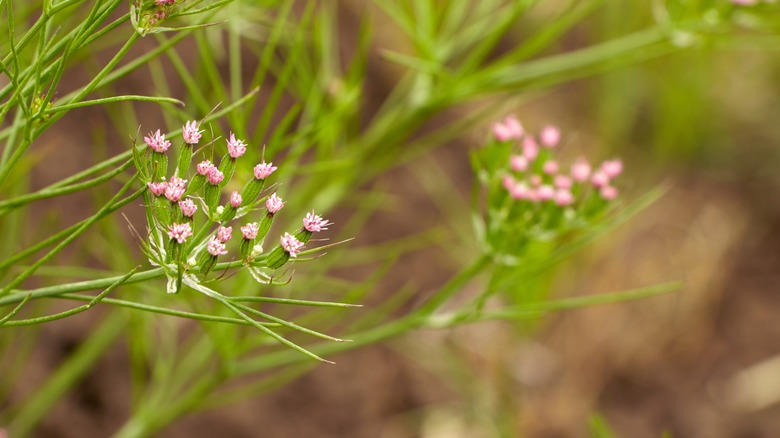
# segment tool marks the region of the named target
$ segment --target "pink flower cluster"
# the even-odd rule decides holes
[[[150,132],[148,136],[144,137],[144,142],[157,153],[164,153],[171,147],[171,142],[165,139],[165,134],[161,134],[161,132],[159,129],[154,133]]]
[[[198,143],[202,135],[203,130],[198,130],[199,126],[196,121],[188,121],[182,128],[182,133],[185,143],[189,144],[194,145]]]
[[[227,143],[228,152],[231,158],[237,158],[243,155],[246,151],[246,146],[244,142],[238,139],[236,139],[235,135],[231,132],[230,138]]]
[[[259,231],[259,225],[256,221],[252,223],[249,223],[244,226],[240,228],[244,239],[251,240],[256,238]]]
[[[306,230],[310,232],[319,232],[323,230],[327,230],[327,226],[331,225],[332,223],[318,215],[314,215],[314,211],[307,213],[303,220],[303,225]]]
[[[174,176],[167,184],[165,191],[165,195],[170,201],[174,202],[178,202],[185,193],[186,189],[187,180]]]
[[[548,149],[553,149],[559,144],[561,137],[558,128],[548,125],[540,132],[538,144],[536,138],[525,133],[519,137],[511,137],[521,142],[521,152],[510,156],[509,167],[513,173],[505,176],[502,182],[504,187],[514,199],[535,202],[553,202],[561,207],[571,205],[576,201],[575,195],[581,192],[583,188],[589,186],[598,191],[601,197],[606,200],[614,200],[618,195],[618,191],[612,184],[613,180],[622,173],[623,165],[620,160],[609,160],[604,162],[594,170],[589,162],[581,156],[571,166],[568,172],[563,172],[560,163],[552,157],[551,153],[542,154],[539,145]],[[501,141],[501,137],[494,124],[494,135]]]
[[[275,192],[269,197],[267,198],[266,202],[266,206],[269,213],[274,214],[280,210],[281,210],[284,205],[283,200]]]
[[[277,166],[273,166],[273,163],[267,163],[264,161],[254,167],[254,174],[256,179],[263,180],[270,176],[273,172],[277,170]]]
[[[291,257],[296,257],[301,248],[305,245],[289,233],[285,233],[280,239],[281,245],[284,251],[288,252]]]
[[[193,216],[197,210],[197,206],[192,199],[188,198],[187,199],[181,200],[178,204],[182,213],[186,217],[193,217]]]
[[[184,243],[188,237],[193,236],[191,225],[188,223],[181,224],[172,224],[169,228],[167,233],[170,238],[176,240],[180,244]]]
[[[207,245],[207,250],[209,254],[215,257],[221,255],[227,254],[226,245],[219,240],[217,236],[213,236],[209,241]]]
[[[185,193],[186,189],[187,180],[173,176],[170,181],[150,182],[147,185],[151,193],[156,196],[166,195],[164,196],[173,202],[178,202]]]
[[[524,135],[524,130],[522,126],[515,116],[511,115],[505,118],[503,122],[497,122],[493,124],[492,129],[495,136],[499,141],[519,140]]]
[[[231,132],[226,142],[228,155],[216,165],[207,159],[197,163],[195,179],[189,187],[192,192],[185,198],[188,188],[187,172],[189,163],[181,160],[192,159],[192,149],[182,149],[177,166],[176,175],[167,180],[165,176],[154,173],[156,180],[147,183],[149,192],[158,198],[150,208],[165,209],[159,216],[167,228],[167,235],[174,243],[185,244],[193,234],[193,217],[198,210],[197,200],[201,198],[197,193],[207,181],[212,186],[217,186],[233,175],[237,164],[234,160],[247,152],[247,144]],[[221,191],[207,186],[203,208],[208,208],[209,224],[204,226],[209,227],[216,222],[221,225],[207,240],[203,254],[208,256],[201,261],[201,272],[206,273],[214,266],[215,257],[228,254],[227,246],[232,237],[233,227],[225,226],[237,215],[236,211],[225,211],[226,207],[238,210],[246,200],[248,208],[254,206],[255,200],[261,194],[265,179],[272,175],[278,168],[263,158],[253,169],[254,178],[247,182],[242,192],[234,190],[230,195],[228,205],[215,208],[220,220],[215,219],[212,204],[218,203]],[[258,252],[262,252],[261,245],[271,225],[272,215],[280,211],[286,204],[277,193],[273,193],[264,201],[268,214],[261,223],[255,222],[247,223],[240,227],[243,238],[239,248],[242,258],[249,260]],[[285,233],[280,238],[281,248],[275,247],[274,254],[285,252],[291,257],[296,257],[314,233],[327,229],[332,223],[311,211],[303,219],[303,229],[296,230],[295,234]],[[171,143],[159,129],[144,137],[145,144],[156,153],[163,154],[171,148]],[[197,120],[191,120],[182,125],[182,136],[185,146],[199,144],[203,133]],[[507,119],[505,129],[510,137],[522,138],[522,129],[516,119]],[[172,5],[174,0],[157,0],[158,5]],[[282,264],[268,264],[275,269],[285,263],[287,259],[277,258]],[[168,159],[157,154],[154,160]],[[554,133],[547,133],[551,140]],[[259,240],[258,245],[254,245],[254,240]],[[165,169],[161,165],[156,169]],[[164,201],[163,196],[171,203]]]
[[[230,205],[234,208],[238,208],[241,204],[243,201],[242,197],[240,193],[234,190],[231,194],[230,199]]]
[[[196,165],[196,169],[199,174],[207,177],[208,182],[212,185],[218,185],[223,181],[224,177],[224,173],[222,172],[208,160],[205,160],[200,163]]]
[[[222,243],[226,243],[231,239],[232,235],[232,227],[228,227],[220,226],[217,231],[216,238]]]

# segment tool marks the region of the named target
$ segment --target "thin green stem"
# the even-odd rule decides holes
[[[45,111],[44,114],[51,114],[89,106],[100,105],[117,102],[126,101],[156,102],[159,103],[172,103],[181,106],[185,105],[183,101],[177,99],[165,97],[158,97],[135,95],[125,95],[121,96],[116,96],[85,101],[60,105],[52,108]]]
[[[110,172],[90,180],[84,182],[55,189],[45,189],[6,200],[0,202],[0,210],[13,208],[28,204],[32,202],[78,192],[95,186],[110,180],[117,175],[121,173],[125,170],[132,164],[132,160],[128,160],[120,166]]]
[[[163,307],[144,304],[126,300],[110,298],[104,298],[101,303],[153,313],[190,319],[201,321],[212,322],[226,323],[242,325],[251,325],[244,320],[241,319],[204,314],[173,309]],[[53,297],[64,299],[82,301],[89,301],[95,298],[92,296],[68,293],[58,294]],[[261,323],[268,327],[279,327],[282,325],[275,323]],[[135,278],[134,282],[143,281]]]
[[[140,266],[137,266],[130,271],[115,282],[98,295],[92,298],[92,300],[87,304],[66,311],[51,315],[35,318],[14,321],[0,320],[0,326],[18,326],[38,324],[53,321],[74,315],[88,310],[106,297],[111,292],[126,281],[131,276],[137,272]],[[26,301],[22,301],[21,305]]]

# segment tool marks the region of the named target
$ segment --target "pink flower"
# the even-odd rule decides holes
[[[310,213],[306,213],[306,217],[303,220],[303,228],[306,228],[307,231],[311,231],[313,233],[318,233],[323,230],[327,230],[327,225],[334,225],[321,217],[321,216],[315,215],[313,209]]]
[[[192,229],[189,223],[184,223],[182,224],[172,224],[169,228],[167,233],[171,239],[176,240],[180,245],[186,241],[187,237],[192,236]]]
[[[257,222],[252,222],[254,223],[249,223],[244,226],[240,228],[244,239],[251,240],[256,238],[259,231],[259,226]]]
[[[553,187],[548,185],[543,185],[538,188],[537,193],[537,200],[542,201],[552,200],[555,195],[555,191]]]
[[[234,208],[238,208],[241,204],[242,202],[242,198],[239,192],[235,191],[233,191],[230,197],[230,205]]]
[[[610,181],[609,177],[603,170],[599,169],[594,172],[591,180],[592,184],[596,187],[602,187],[607,185]]]
[[[530,201],[535,202],[539,201],[538,192],[538,190],[533,188],[529,188],[527,195],[527,199]]]
[[[573,184],[572,180],[570,177],[563,175],[556,175],[554,179],[554,186],[560,189],[565,189],[567,190],[571,188]]]
[[[201,175],[205,176],[208,175],[211,170],[211,169],[215,167],[209,160],[205,160],[196,165],[197,172]]]
[[[543,145],[548,148],[553,148],[559,144],[560,138],[560,132],[558,128],[554,126],[547,126],[543,128],[540,134],[540,140]]]
[[[254,167],[254,174],[257,179],[263,180],[270,176],[273,172],[277,170],[277,167],[273,166],[273,163],[267,163],[263,162]]]
[[[171,145],[170,141],[165,140],[165,135],[161,133],[159,129],[154,133],[150,132],[147,137],[144,137],[144,142],[156,152],[159,153],[164,153],[169,149]]]
[[[523,128],[519,121],[515,117],[510,115],[505,118],[503,123],[499,122],[493,124],[492,131],[498,141],[518,140],[523,136],[524,132]]]
[[[524,199],[530,199],[531,191],[526,184],[521,182],[514,185],[509,189],[510,195],[513,199],[523,200]]]
[[[220,242],[225,243],[231,239],[232,235],[232,227],[226,227],[220,226],[217,230],[216,238],[217,238]]]
[[[529,165],[529,161],[525,156],[519,155],[513,155],[510,159],[510,167],[513,171],[518,172],[522,172],[528,169]]]
[[[162,182],[152,183],[153,182],[148,183],[148,187],[152,194],[156,196],[160,196],[164,194],[167,188],[168,184],[166,181],[160,181]]]
[[[212,167],[207,175],[208,182],[213,185],[217,185],[219,184],[223,181],[224,177],[224,173],[220,171],[215,167]]]
[[[563,189],[559,189],[561,190],[556,191],[554,196],[554,200],[557,205],[562,206],[567,206],[573,203],[574,199],[572,194],[569,190]]]
[[[547,160],[543,165],[543,172],[549,175],[552,175],[558,172],[560,167],[557,161],[553,160]]]
[[[329,221],[324,219],[320,216],[314,214],[314,211],[307,213],[303,221],[303,225],[306,230],[310,232],[319,232],[323,230],[328,230],[327,226],[332,225]]]
[[[184,194],[186,190],[186,186],[187,180],[177,177],[172,177],[168,183],[165,191],[165,195],[170,201],[175,202],[179,201]]]
[[[749,6],[750,5],[754,5],[758,3],[758,0],[731,0],[733,4]]]
[[[207,245],[207,250],[209,254],[215,257],[221,255],[227,254],[227,252],[225,244],[219,240],[216,236],[212,237]]]
[[[571,167],[571,174],[575,181],[580,182],[585,182],[589,178],[591,171],[591,166],[585,158],[579,157]]]
[[[238,139],[236,139],[235,135],[231,132],[230,138],[227,143],[228,152],[231,158],[237,158],[243,155],[246,151],[246,146],[244,142]]]
[[[175,4],[175,1],[177,0],[155,0],[155,4],[159,6],[171,5]]]
[[[197,206],[192,199],[188,198],[183,200],[179,201],[179,206],[183,215],[187,217],[192,217],[197,210]]]
[[[182,133],[185,143],[189,144],[194,145],[198,143],[202,135],[201,133],[204,132],[198,130],[199,126],[196,121],[188,121],[182,128]]]
[[[502,185],[505,189],[510,190],[515,184],[515,179],[511,176],[508,175],[502,178]]]
[[[179,177],[173,176],[168,183],[168,186],[171,186],[179,188],[185,188],[188,181]]]
[[[539,152],[539,148],[535,140],[531,137],[526,137],[523,141],[522,148],[523,146],[523,155],[530,161],[534,161],[537,157]]]
[[[623,165],[622,160],[616,159],[614,160],[608,160],[602,163],[600,167],[603,172],[611,179],[613,179],[621,174],[623,170]]]
[[[602,198],[609,201],[616,199],[619,194],[618,190],[614,187],[609,185],[605,185],[601,187],[600,192]]]
[[[541,185],[542,181],[542,177],[539,175],[533,175],[529,178],[529,182],[530,182],[532,186],[537,186]]]
[[[299,241],[292,235],[286,232],[280,239],[281,245],[284,250],[289,253],[290,257],[296,257],[298,252],[305,245]]]
[[[266,201],[266,206],[269,213],[274,214],[280,210],[281,210],[284,205],[284,203],[280,197],[274,192]]]

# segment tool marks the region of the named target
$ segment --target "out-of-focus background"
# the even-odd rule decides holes
[[[678,437],[768,437],[780,435],[780,268],[780,198],[778,192],[780,157],[780,63],[777,55],[780,39],[765,33],[749,44],[702,44],[633,65],[587,75],[520,95],[495,94],[487,105],[503,105],[531,130],[552,122],[561,128],[565,142],[596,157],[622,157],[626,167],[622,196],[631,201],[660,183],[669,189],[652,207],[578,254],[546,281],[556,297],[605,292],[682,279],[684,288],[670,295],[553,314],[531,323],[485,323],[444,331],[423,331],[335,357],[337,365],[323,365],[260,398],[188,416],[167,429],[162,436],[299,437],[481,437],[504,436],[577,437],[611,429],[617,437],[657,437],[666,432]],[[452,197],[467,200],[472,177],[467,152],[483,143],[490,125],[486,120],[461,137],[370,182],[402,200],[403,208],[379,209],[355,238],[358,246],[416,234],[448,218],[439,201]],[[117,344],[75,390],[52,408],[35,437],[107,436],[121,424],[128,410],[126,352]],[[344,51],[355,50],[362,20],[372,15],[374,27],[364,89],[366,118],[370,118],[401,78],[401,69],[382,55],[388,50],[408,53],[410,47],[383,10],[356,0],[338,2],[338,40]],[[34,168],[32,184],[40,187],[83,168],[75,148],[99,138],[121,138],[98,107],[61,120],[40,146],[40,161],[59,164]],[[562,53],[641,28],[661,18],[658,3],[605,1],[544,53]],[[34,357],[11,396],[21,398],[90,332],[93,316],[83,315],[42,327]],[[376,288],[378,296],[411,281],[423,289],[443,283],[453,271],[452,255],[431,249],[405,254]],[[91,204],[90,196],[36,205],[41,223],[63,221]],[[138,74],[119,81],[114,87],[124,93],[153,94],[155,86]],[[446,110],[423,129],[454,123],[486,102]],[[433,162],[442,179],[439,191],[418,189]],[[520,26],[500,42],[497,52],[506,51],[528,36]],[[523,20],[545,20],[562,2],[548,2]],[[197,54],[187,39],[179,45],[186,64]],[[748,24],[728,30],[738,37],[756,32]],[[138,114],[142,126],[153,125],[156,111]],[[180,84],[170,83],[171,96],[183,91]],[[215,59],[218,69],[227,71],[225,59]],[[140,210],[127,215],[141,221]]]

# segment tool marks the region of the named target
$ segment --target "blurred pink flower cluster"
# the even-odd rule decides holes
[[[508,163],[510,171],[501,182],[512,198],[537,203],[552,202],[561,207],[572,205],[593,191],[597,191],[602,199],[609,201],[616,199],[619,193],[612,182],[623,172],[623,163],[616,159],[604,161],[597,166],[592,165],[585,157],[578,157],[568,168],[562,165],[555,157],[561,138],[560,130],[554,126],[545,126],[537,136],[529,134],[515,117],[509,115],[503,122],[493,124],[493,134],[498,141],[505,142],[512,141],[518,145],[516,152],[512,154]]]

